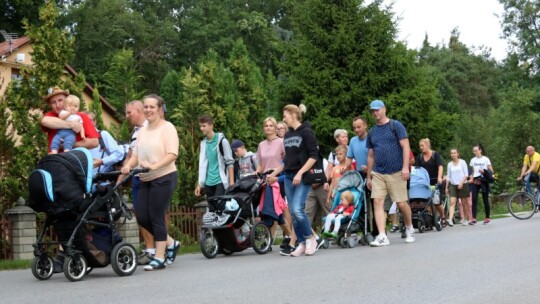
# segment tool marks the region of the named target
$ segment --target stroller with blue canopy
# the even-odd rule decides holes
[[[32,273],[38,280],[48,280],[54,273],[61,272],[71,281],[79,281],[94,268],[107,267],[110,263],[117,276],[129,276],[137,269],[137,256],[135,248],[130,244],[124,242],[118,232],[117,220],[122,217],[130,219],[131,214],[117,188],[136,174],[145,170],[134,170],[118,184],[113,185],[120,174],[120,171],[96,174],[93,178],[93,159],[88,149],[78,148],[65,153],[47,155],[38,162],[37,167],[29,176],[28,183],[30,207],[35,211],[45,213],[46,219],[34,247],[34,259],[32,263]],[[54,259],[51,256],[53,246],[62,249]],[[54,233],[58,241],[47,241],[46,236]]]
[[[409,202],[411,209],[413,226],[421,233],[427,230],[433,230],[434,227],[437,231],[442,231],[442,225],[439,217],[434,207],[433,198],[436,190],[430,186],[430,178],[427,170],[421,167],[413,167],[410,177]],[[402,215],[400,218],[400,222],[402,234],[402,238],[405,238],[405,228]]]
[[[341,223],[336,241],[337,244],[344,248],[353,248],[359,243],[363,245],[369,244],[374,239],[367,230],[368,228],[367,222],[368,212],[369,204],[363,204],[366,200],[365,186],[365,182],[359,172],[355,171],[348,171],[343,174],[335,188],[335,193],[330,211],[340,204],[340,198],[342,193],[347,190],[352,192],[354,197],[354,211],[351,216],[342,218]],[[327,249],[330,244],[330,238],[324,238],[323,248]],[[358,237],[358,232],[362,232],[362,236]],[[324,223],[326,219],[326,215],[323,219]]]

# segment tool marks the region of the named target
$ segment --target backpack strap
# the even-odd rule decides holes
[[[396,130],[395,123],[393,119],[389,119],[390,128],[392,132],[395,136],[399,143],[400,140]],[[371,137],[373,130],[375,127],[374,125],[368,132],[368,139],[371,143]]]

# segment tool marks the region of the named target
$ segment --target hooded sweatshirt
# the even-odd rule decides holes
[[[305,121],[295,130],[291,129],[285,134],[284,143],[285,150],[284,165],[284,171],[289,172],[299,171],[309,158],[317,159],[319,154],[317,140],[309,122]]]

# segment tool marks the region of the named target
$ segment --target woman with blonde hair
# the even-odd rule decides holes
[[[263,129],[266,139],[259,143],[257,151],[257,157],[258,165],[257,172],[260,173],[268,171],[268,170],[277,168],[283,165],[284,148],[283,139],[277,136],[277,128],[278,124],[274,117],[267,117],[263,122]],[[282,228],[284,236],[283,241],[280,247],[284,249],[290,248],[290,244],[294,244],[296,239],[292,230],[292,219],[288,208],[285,208],[282,214],[277,221]],[[272,235],[275,231],[275,226],[272,222]],[[282,186],[280,183],[280,189]]]
[[[296,257],[303,255],[313,255],[317,249],[317,243],[316,238],[312,231],[305,209],[306,199],[312,185],[306,184],[302,181],[303,174],[309,170],[315,163],[319,154],[317,140],[308,122],[302,122],[302,113],[306,111],[305,105],[298,106],[291,104],[284,107],[283,114],[283,119],[289,128],[284,140],[285,151],[284,164],[268,176],[268,182],[275,182],[279,173],[284,172],[286,195],[293,221],[294,230],[298,241],[298,247],[289,255]]]
[[[433,197],[435,198],[433,203],[441,219],[443,228],[449,224],[446,219],[442,202],[444,201],[445,187],[442,182],[443,180],[443,172],[444,160],[438,152],[432,150],[429,138],[424,138],[419,141],[419,147],[421,152],[417,157],[414,164],[423,168],[429,173],[431,187],[434,191],[439,190],[439,197]]]

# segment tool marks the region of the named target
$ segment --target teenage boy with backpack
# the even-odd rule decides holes
[[[196,196],[201,196],[201,189],[205,190],[207,199],[216,196],[225,194],[226,189],[230,186],[234,184],[234,160],[229,142],[222,133],[218,133],[213,130],[214,124],[214,120],[212,116],[208,115],[204,115],[199,118],[200,129],[204,136],[200,144],[199,169],[198,183],[194,192]]]

